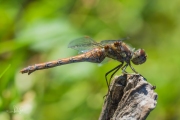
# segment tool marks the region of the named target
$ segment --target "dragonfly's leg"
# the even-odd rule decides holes
[[[131,65],[129,61],[129,65],[134,72],[137,73],[138,73]]]
[[[122,67],[122,73],[128,73],[125,71],[128,65],[128,63]]]
[[[107,72],[105,75],[107,85],[109,88],[109,83],[107,79],[108,74],[119,68],[119,66],[122,66],[123,64],[123,63],[119,65]]]
[[[108,93],[110,93],[110,88],[109,87],[111,86],[109,86],[111,79],[116,72],[122,67],[123,63],[119,65],[114,68],[106,73],[105,76],[106,81],[108,88]],[[113,72],[113,74],[111,76],[109,82],[107,79],[108,74],[110,73]],[[112,71],[116,70],[115,71],[115,72]],[[105,96],[106,96],[106,95],[105,94]]]
[[[111,80],[114,75],[123,65],[124,64],[120,64],[116,70],[111,74],[109,81],[109,86],[111,82]],[[110,90],[110,88],[108,93],[109,93],[111,97],[112,99],[112,95]]]
[[[118,65],[117,69],[112,73],[110,78],[109,81],[109,85],[110,83],[112,78],[117,71],[122,67],[123,63],[119,65]]]

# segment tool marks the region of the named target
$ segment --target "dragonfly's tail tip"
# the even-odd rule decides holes
[[[23,74],[26,73],[29,75],[33,72],[29,72],[21,71],[19,72]]]
[[[19,71],[21,72],[20,73],[22,74],[29,72],[23,69]],[[28,74],[29,74],[30,73],[28,73]]]
[[[19,70],[21,71],[19,72],[23,74],[24,73],[23,70]]]
[[[27,72],[21,71],[19,72],[22,74],[23,74]]]

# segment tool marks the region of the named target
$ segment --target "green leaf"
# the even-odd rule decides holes
[[[6,74],[5,73],[11,66],[11,64],[9,64],[7,68],[0,74],[0,78],[4,75],[2,74]]]

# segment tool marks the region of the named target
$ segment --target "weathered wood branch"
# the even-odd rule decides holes
[[[124,74],[124,75],[117,77],[115,77],[110,87],[111,94],[107,96],[103,107],[102,110],[99,120],[145,120],[151,111],[156,107],[157,101],[157,94],[154,92],[155,86],[153,86],[149,83],[147,82],[145,78],[138,74]]]

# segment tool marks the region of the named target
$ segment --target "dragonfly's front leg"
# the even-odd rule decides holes
[[[132,70],[136,73],[138,74],[138,72],[132,67],[130,62],[129,61],[129,65]]]

